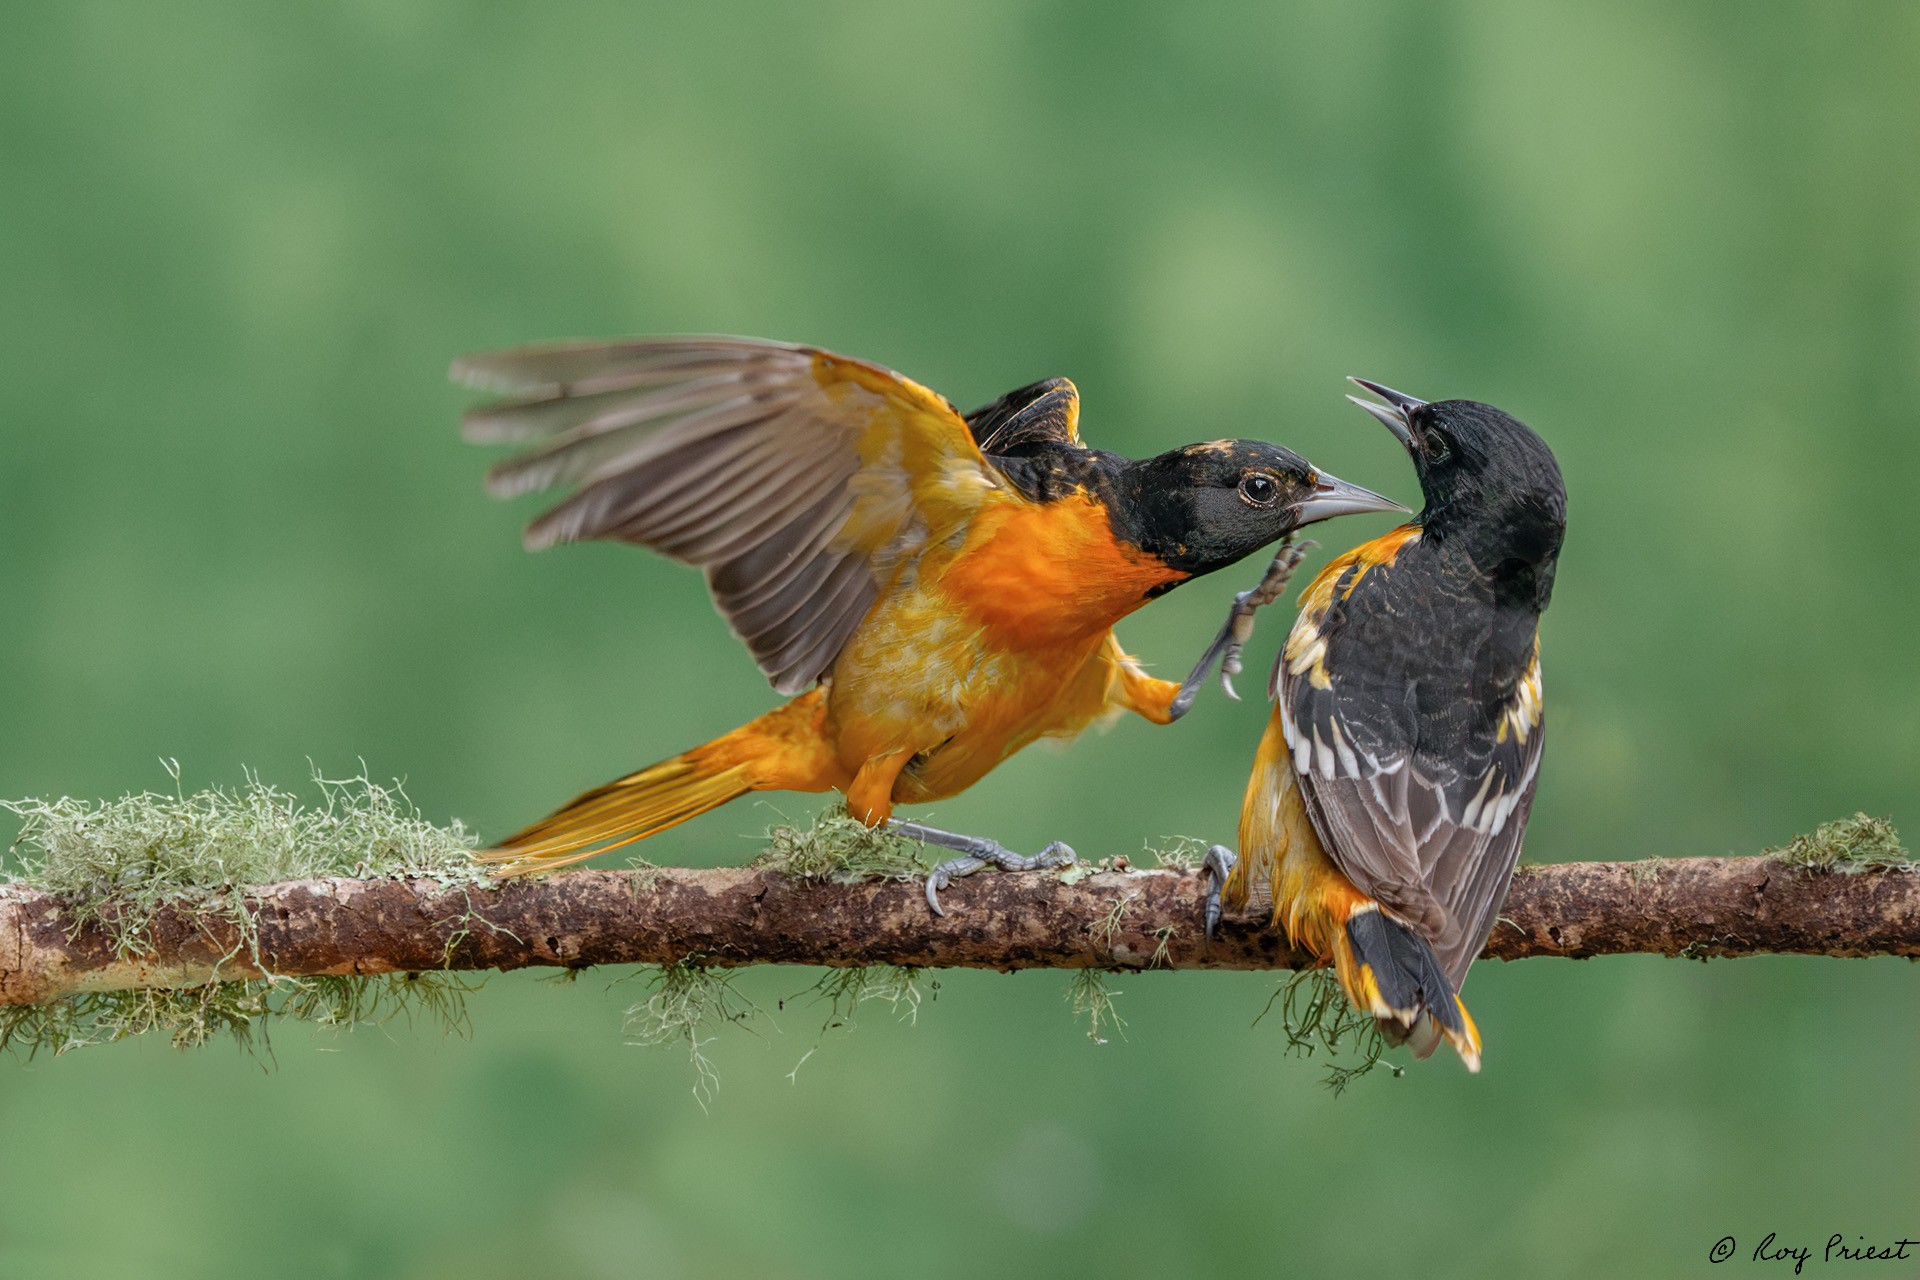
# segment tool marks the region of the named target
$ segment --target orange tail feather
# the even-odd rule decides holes
[[[817,689],[707,744],[588,791],[542,819],[475,856],[495,866],[495,874],[503,878],[545,872],[576,863],[648,837],[756,790],[824,791],[835,785],[832,756],[820,732],[824,702]]]

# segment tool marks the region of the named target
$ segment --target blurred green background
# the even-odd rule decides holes
[[[442,371],[453,354],[551,337],[718,330],[809,341],[891,364],[968,405],[1055,373],[1079,381],[1091,441],[1136,454],[1230,433],[1283,440],[1352,480],[1413,497],[1396,445],[1340,397],[1353,372],[1429,397],[1484,397],[1532,422],[1559,452],[1572,494],[1571,535],[1544,640],[1554,733],[1527,847],[1533,860],[1750,852],[1860,808],[1920,826],[1913,377],[1920,352],[1920,8],[1892,3],[971,4],[479,6],[366,0],[328,5],[10,5],[0,59],[0,652],[6,654],[0,793],[99,796],[168,785],[156,758],[179,756],[190,786],[356,771],[403,777],[424,811],[499,835],[585,787],[726,730],[775,700],[684,570],[617,546],[521,553],[518,509],[486,501]],[[1770,958],[1706,966],[1639,958],[1482,966],[1467,993],[1489,1043],[1482,1077],[1441,1058],[1332,1098],[1259,1013],[1270,975],[1163,974],[1117,979],[1128,1038],[1092,1046],[1062,1005],[1066,974],[947,974],[913,1028],[873,1011],[786,1079],[818,1029],[817,1009],[779,1014],[784,1036],[723,1035],[719,1100],[702,1113],[683,1057],[623,1045],[620,1014],[641,988],[498,977],[473,1001],[471,1041],[401,1028],[336,1039],[283,1029],[272,1071],[222,1046],[184,1056],[147,1042],[0,1067],[0,1272],[10,1275],[470,1277],[1327,1274],[1697,1275],[1718,1237],[1793,1239],[1914,1236],[1920,1184],[1916,970],[1903,963]],[[1065,751],[1035,748],[932,816],[1030,848],[1059,837],[1098,857],[1176,834],[1228,837],[1264,707],[1212,697],[1174,732],[1124,722]],[[1183,590],[1123,625],[1122,638],[1163,672],[1183,671],[1257,564]],[[777,811],[743,802],[654,842],[656,861],[739,862]],[[791,969],[743,980],[768,1005],[812,979]],[[1350,519],[1324,535],[1345,546],[1386,526]]]

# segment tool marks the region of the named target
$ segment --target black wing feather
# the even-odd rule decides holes
[[[1082,446],[1077,434],[1079,400],[1076,386],[1067,378],[1052,378],[1017,389],[968,414],[965,419],[982,453],[997,457],[1024,457],[1062,446],[1078,449]]]
[[[1281,658],[1275,686],[1307,811],[1330,857],[1357,886],[1427,934],[1456,988],[1491,931],[1520,850],[1543,745],[1534,613],[1516,617],[1488,602],[1436,587],[1431,561],[1415,541],[1390,563],[1348,567],[1312,589]]]

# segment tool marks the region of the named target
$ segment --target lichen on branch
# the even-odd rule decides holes
[[[916,974],[933,967],[1073,970],[1068,996],[1095,1042],[1117,1029],[1106,973],[1162,968],[1296,969],[1312,965],[1262,918],[1228,919],[1210,943],[1200,929],[1204,881],[1177,848],[1143,870],[1122,856],[1052,875],[977,875],[952,886],[947,917],[930,915],[921,888],[926,851],[830,812],[811,828],[769,832],[769,853],[750,867],[593,869],[497,885],[467,858],[474,841],[462,827],[429,824],[399,791],[361,778],[317,782],[321,801],[310,807],[252,777],[240,790],[132,796],[105,803],[18,801],[9,806],[23,821],[11,881],[0,888],[0,1046],[33,1053],[161,1030],[185,1046],[226,1031],[245,1041],[285,1018],[338,1027],[405,1015],[463,1028],[464,973],[529,967],[656,966],[653,992],[632,1011],[635,1038],[685,1045],[699,1071],[717,983],[743,964],[797,964],[879,974],[823,983],[827,1030],[846,1025],[865,998],[917,1009]],[[1517,875],[1485,954],[1500,959],[1646,952],[1700,958],[1776,953],[1920,956],[1920,878],[1889,823],[1863,816],[1827,825],[1768,856],[1529,866]],[[1317,986],[1295,986],[1281,1003],[1294,1049],[1331,1053],[1346,1037]]]
[[[177,761],[162,762],[175,787],[171,793],[143,792],[100,803],[72,799],[0,801],[22,824],[11,846],[2,894],[37,892],[57,901],[68,940],[97,935],[124,963],[166,965],[151,927],[162,913],[189,915],[232,940],[227,959],[265,970],[248,886],[324,876],[427,878],[445,885],[491,883],[469,858],[477,842],[458,822],[441,827],[420,816],[400,785],[380,786],[365,774],[335,780],[315,771],[311,779],[319,800],[311,804],[248,773],[239,788],[185,792]],[[0,1049],[31,1057],[158,1032],[185,1049],[225,1035],[248,1049],[270,1050],[270,1027],[290,1019],[334,1031],[419,1019],[458,1032],[467,1028],[464,998],[474,987],[472,980],[451,973],[281,975],[222,981],[217,962],[202,980],[179,985],[141,985],[122,990],[85,990],[41,1002],[0,1004]]]

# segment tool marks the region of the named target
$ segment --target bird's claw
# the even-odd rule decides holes
[[[927,875],[925,890],[926,900],[933,914],[940,917],[946,915],[937,894],[956,880],[992,866],[1006,872],[1025,872],[1051,870],[1073,865],[1077,861],[1075,851],[1062,841],[1049,843],[1039,854],[1028,857],[1014,853],[993,840],[944,831],[914,823],[893,820],[888,824],[895,832],[920,842],[954,850],[962,855],[939,863]]]
[[[1210,847],[1201,865],[1201,873],[1207,884],[1204,911],[1204,936],[1209,943],[1214,937],[1223,914],[1222,893],[1228,878],[1237,861],[1237,856],[1224,846],[1216,844]]]
[[[948,887],[954,879],[960,878],[980,870],[989,864],[985,859],[969,856],[958,857],[938,863],[927,876],[925,888],[926,901],[935,916],[944,916],[945,912],[938,900],[938,892]]]
[[[1231,680],[1243,670],[1241,654],[1254,633],[1256,611],[1280,598],[1307,552],[1319,545],[1311,540],[1296,542],[1290,537],[1282,542],[1261,580],[1254,588],[1237,594],[1219,633],[1181,686],[1170,705],[1170,719],[1177,720],[1191,708],[1218,662],[1221,688],[1231,699],[1240,700]]]
[[[1226,642],[1220,661],[1219,680],[1224,693],[1233,700],[1241,700],[1232,682],[1232,677],[1242,672],[1242,653],[1247,642],[1253,637],[1255,611],[1270,601],[1259,598],[1259,588],[1236,594],[1226,623],[1216,644],[1223,638]]]

